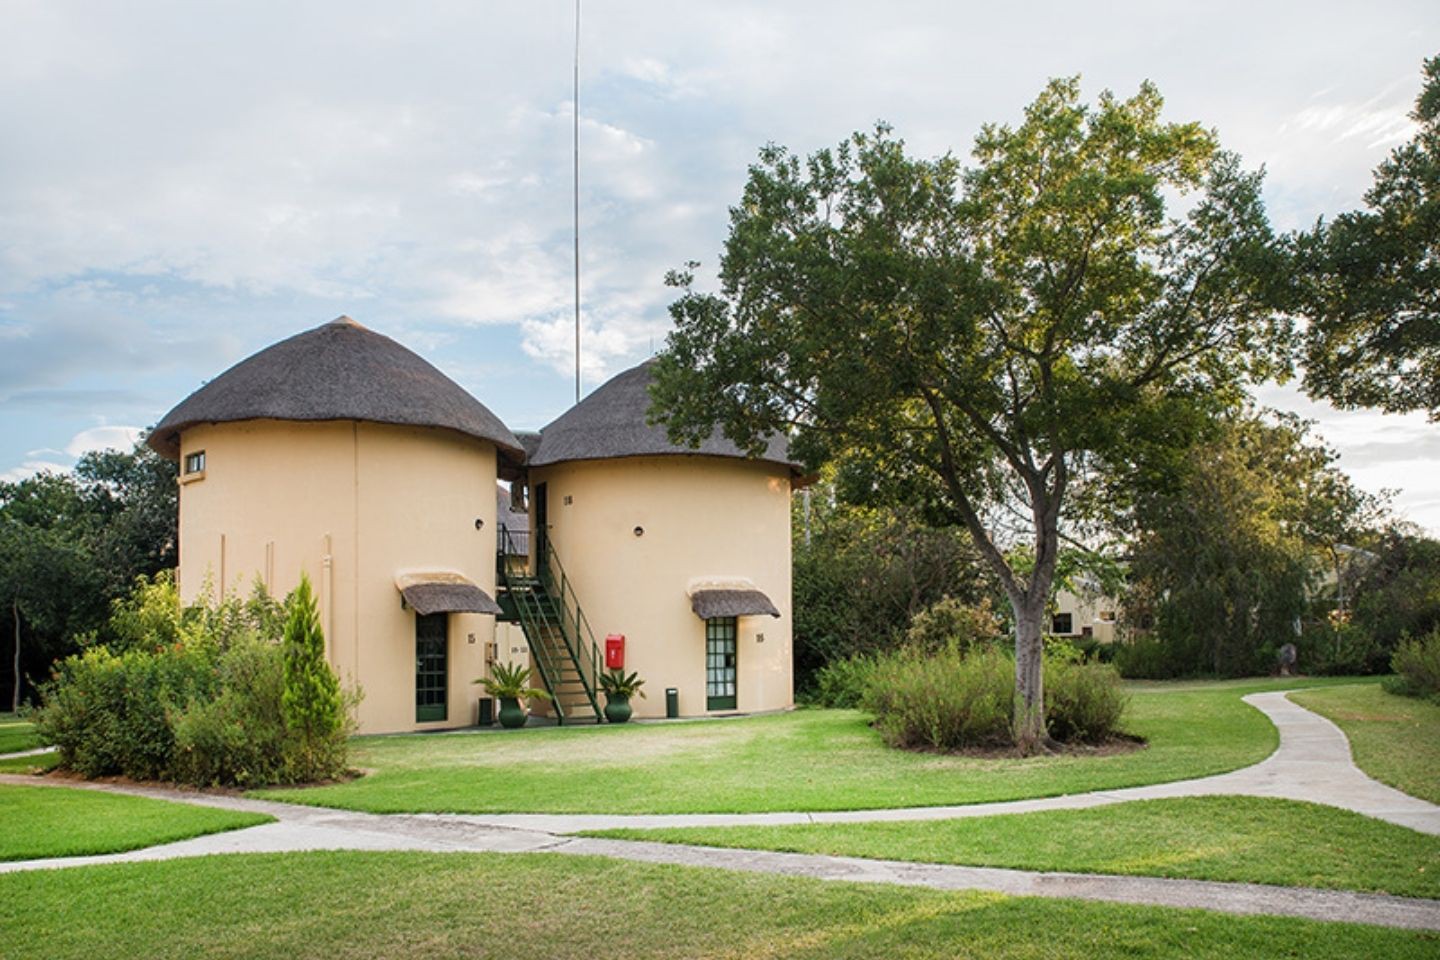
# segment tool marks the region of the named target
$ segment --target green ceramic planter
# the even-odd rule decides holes
[[[513,729],[524,726],[528,717],[527,712],[521,705],[518,698],[501,697],[501,708],[498,715],[501,726],[506,728]]]
[[[607,721],[611,723],[625,723],[632,717],[632,708],[628,698],[614,697],[608,697],[604,710]]]

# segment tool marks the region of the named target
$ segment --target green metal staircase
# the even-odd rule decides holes
[[[553,546],[538,537],[530,537],[530,545],[525,544],[525,535],[500,527],[497,555],[497,599],[506,615],[519,623],[527,639],[542,682],[553,698],[551,705],[559,724],[603,721],[599,696],[599,682],[603,661],[601,652]],[[527,557],[529,545],[538,548],[535,558]]]

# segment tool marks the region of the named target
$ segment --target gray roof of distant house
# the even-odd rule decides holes
[[[245,359],[206,384],[169,412],[146,438],[151,448],[172,459],[179,458],[179,433],[198,424],[267,419],[298,421],[352,420],[447,429],[494,443],[510,460],[520,461],[525,453],[519,441],[489,409],[420,356],[390,338],[364,328],[345,316],[281,341]]]
[[[539,447],[531,452],[529,466],[543,466],[571,461],[662,455],[692,455],[749,459],[744,451],[717,430],[697,448],[670,442],[664,425],[650,425],[647,421],[651,400],[649,389],[653,379],[653,358],[612,378],[567,412],[541,430]],[[788,456],[786,437],[777,434],[756,460],[798,469]]]

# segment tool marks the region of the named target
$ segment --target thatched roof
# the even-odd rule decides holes
[[[717,430],[697,448],[671,442],[663,425],[648,425],[647,416],[651,404],[650,387],[655,362],[653,358],[612,378],[567,412],[542,429],[540,442],[529,458],[529,466],[543,466],[571,461],[662,455],[694,455],[746,459],[746,454]],[[754,459],[797,469],[787,456],[787,442],[783,436],[775,435],[764,454]]]
[[[151,447],[166,457],[178,459],[180,432],[198,424],[267,419],[298,421],[353,420],[448,429],[496,444],[504,458],[519,462],[525,454],[518,440],[490,410],[425,360],[407,348],[342,316],[331,322],[283,340],[238,363],[193,393],[165,416],[146,439]]]
[[[781,614],[772,601],[760,590],[718,589],[704,589],[695,591],[690,595],[692,611],[702,619],[756,615],[768,615],[779,618]]]
[[[396,585],[408,605],[421,615],[443,612],[469,612],[494,615],[503,612],[498,604],[485,591],[463,576],[449,571],[439,571],[430,573],[409,573],[396,576]]]

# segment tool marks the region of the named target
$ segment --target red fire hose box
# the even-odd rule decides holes
[[[624,655],[625,639],[624,635],[610,634],[605,639],[605,665],[607,669],[623,669],[624,663]]]

